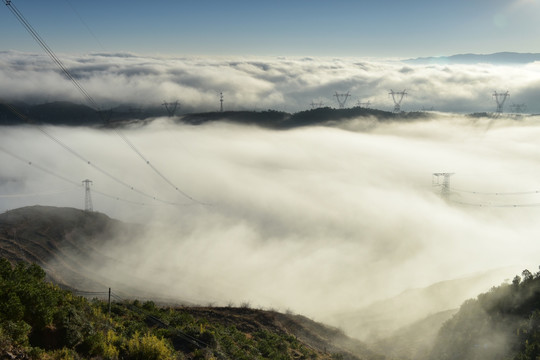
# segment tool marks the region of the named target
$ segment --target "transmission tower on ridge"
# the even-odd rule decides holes
[[[503,107],[505,102],[508,96],[509,97],[510,96],[508,91],[507,91],[504,93],[498,93],[495,90],[492,96],[494,97],[497,104],[497,108],[496,113],[498,114],[502,114],[503,112]]]
[[[82,182],[85,188],[85,211],[92,212],[93,212],[93,208],[92,201],[91,197],[90,186],[92,183],[92,181],[87,179],[85,180],[82,181]]]
[[[365,102],[361,102],[359,99],[357,102],[357,106],[362,107],[368,109],[370,108],[371,102],[369,100]]]
[[[394,102],[394,112],[397,113],[401,112],[401,103],[403,99],[407,94],[406,90],[404,90],[400,92],[396,92],[391,89],[389,93],[391,95]]]
[[[336,97],[336,99],[338,103],[340,109],[343,109],[347,100],[351,95],[350,95],[349,91],[346,93],[338,93],[336,90],[334,97]]]
[[[433,173],[432,178],[432,186],[436,186],[441,188],[440,191],[440,196],[445,199],[447,199],[451,193],[450,188],[450,176],[454,175],[454,173]],[[442,177],[442,181],[441,183],[441,179]]]
[[[524,104],[512,104],[510,107],[512,112],[517,113],[522,113],[526,111],[526,104],[522,103]]]
[[[221,112],[225,111],[223,109],[223,103],[224,99],[223,94],[224,93],[220,92],[220,112]]]
[[[324,105],[322,101],[321,101],[317,103],[313,101],[310,104],[311,108],[313,109],[322,108]]]
[[[178,100],[177,101],[169,103],[167,102],[165,102],[161,105],[165,106],[166,109],[169,117],[173,117],[174,116],[177,109],[179,103]]]

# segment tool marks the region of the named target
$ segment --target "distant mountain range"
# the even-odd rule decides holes
[[[448,56],[432,57],[423,57],[404,60],[404,62],[414,64],[474,64],[478,63],[501,64],[525,64],[540,61],[540,53],[527,53],[505,52],[497,52],[499,53],[487,54],[460,54]]]

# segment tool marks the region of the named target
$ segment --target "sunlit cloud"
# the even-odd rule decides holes
[[[403,102],[403,110],[410,111],[429,109],[451,112],[476,112],[495,111],[496,105],[491,96],[494,91],[510,91],[512,103],[526,103],[528,112],[540,112],[539,104],[533,100],[540,91],[540,63],[510,66],[482,64],[476,65],[406,65],[400,62],[361,61],[357,59],[301,58],[156,58],[119,54],[94,54],[83,56],[65,56],[64,63],[99,105],[105,107],[127,104],[142,106],[159,106],[164,101],[180,100],[182,112],[219,110],[219,94],[223,92],[226,110],[260,110],[273,109],[294,112],[308,109],[314,100],[326,106],[338,107],[334,94],[350,92],[346,107],[352,107],[361,102],[382,110],[393,110],[393,102],[388,94],[391,89],[398,91],[406,90],[408,95]],[[84,99],[44,55],[32,55],[10,51],[0,53],[1,68],[0,79],[4,85],[0,91],[0,96],[6,99],[27,101],[31,103],[63,100],[84,103]]]
[[[162,118],[145,127],[124,129],[124,133],[163,173],[188,194],[206,205],[189,201],[152,172],[115,133],[107,130],[50,127],[46,130],[122,180],[144,192],[182,205],[169,205],[143,197],[88,166],[35,129],[12,127],[3,129],[0,138],[3,147],[18,151],[18,155],[77,182],[91,178],[94,190],[147,205],[140,206],[93,193],[94,209],[125,221],[142,223],[149,227],[140,237],[111,241],[100,250],[116,259],[115,265],[92,264],[81,258],[81,264],[130,288],[147,284],[151,291],[200,303],[220,304],[249,302],[255,306],[290,309],[325,321],[333,314],[351,311],[404,290],[504,266],[535,267],[540,251],[537,245],[539,207],[489,207],[498,204],[540,204],[538,194],[505,197],[456,192],[447,203],[431,185],[432,172],[456,172],[451,181],[451,188],[483,192],[513,192],[539,189],[538,146],[539,119],[472,119],[459,115],[443,115],[411,122],[378,123],[375,119],[355,119],[330,127],[313,127],[282,132],[219,123],[200,126],[177,125]],[[46,174],[1,152],[0,195],[28,195],[2,198],[2,210],[33,204],[80,207],[84,206],[84,190]],[[59,196],[51,192],[68,191]]]

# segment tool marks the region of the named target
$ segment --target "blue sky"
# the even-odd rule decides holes
[[[55,52],[81,53],[96,52],[130,52],[149,55],[262,55],[267,56],[406,57],[449,55],[460,53],[490,53],[502,51],[540,52],[540,27],[537,20],[540,16],[540,2],[536,0],[479,0],[433,1],[422,0],[402,1],[387,0],[375,1],[306,1],[298,0],[280,1],[199,1],[81,0],[31,1],[13,0],[12,1]],[[0,50],[39,51],[39,47],[4,5],[0,12],[0,30],[3,35]]]

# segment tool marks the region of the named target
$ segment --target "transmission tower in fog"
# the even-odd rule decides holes
[[[508,91],[507,91],[504,93],[497,93],[497,91],[494,91],[493,95],[492,95],[495,100],[497,104],[497,108],[496,113],[501,114],[503,113],[503,107],[506,100],[509,96],[510,96]]]
[[[313,100],[310,104],[311,108],[313,109],[322,108],[324,105],[322,101],[321,101],[317,103],[316,104]]]
[[[87,179],[81,182],[83,183],[85,190],[85,211],[92,212],[93,212],[93,208],[92,201],[91,197],[90,186],[92,183],[92,181]]]
[[[178,106],[179,102],[177,101],[173,102],[165,102],[161,105],[165,106],[166,109],[169,117],[173,117],[174,116]]]
[[[223,94],[224,93],[220,92],[220,112],[221,112],[225,111],[223,109],[223,103],[224,99]]]
[[[362,107],[367,109],[370,108],[371,102],[369,100],[366,102],[362,102],[359,100],[358,99],[357,106]]]
[[[400,92],[396,92],[391,89],[389,93],[392,97],[394,104],[394,112],[397,113],[401,112],[401,103],[403,99],[407,94],[406,90],[404,90]]]
[[[454,173],[433,173],[432,178],[432,186],[436,187],[440,187],[440,196],[445,199],[447,199],[451,193],[450,188],[450,176],[454,175]]]
[[[348,98],[351,96],[349,92],[345,93],[338,93],[336,90],[334,97],[336,97],[340,110],[341,109],[345,108],[345,104]]]
[[[510,107],[512,112],[515,113],[522,113],[526,111],[526,104],[512,104]]]

